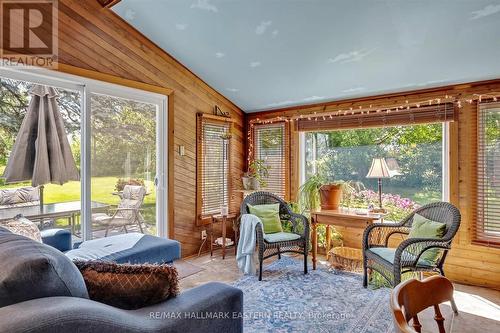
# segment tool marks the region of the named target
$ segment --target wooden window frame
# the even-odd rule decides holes
[[[453,103],[448,102],[439,104],[427,105],[403,108],[396,108],[387,111],[375,110],[368,111],[361,115],[354,110],[341,112],[333,116],[308,116],[304,118],[297,119],[296,124],[296,128],[299,132],[320,131],[347,129],[354,129],[391,126],[423,124],[427,123],[448,122],[457,120],[458,114],[457,109]]]
[[[472,244],[495,248],[500,248],[500,238],[488,237],[477,230],[483,229],[482,225],[485,221],[480,221],[481,217],[481,206],[479,202],[481,194],[480,174],[481,152],[484,148],[481,147],[482,144],[481,139],[484,134],[482,131],[483,130],[481,120],[483,109],[491,109],[500,108],[500,103],[496,102],[490,102],[488,103],[478,103],[476,110],[476,134],[474,140],[476,141],[474,147],[473,153],[471,157],[475,165],[473,178],[474,182],[473,192],[471,192],[473,197],[472,206],[473,217],[471,229],[471,236]]]
[[[252,148],[253,146],[251,160],[257,158],[257,152],[256,131],[260,128],[273,127],[277,125],[283,125],[283,135],[284,145],[283,149],[284,153],[284,187],[283,191],[284,195],[283,199],[286,201],[290,200],[290,169],[291,165],[290,160],[290,147],[291,137],[290,126],[289,122],[283,121],[279,121],[268,124],[254,124],[251,132]]]
[[[210,223],[214,214],[203,215],[203,162],[202,137],[203,133],[202,129],[204,123],[209,123],[217,125],[222,125],[226,124],[229,125],[229,132],[232,133],[234,125],[234,120],[230,118],[210,114],[198,113],[197,118],[196,163],[196,226],[202,226]],[[233,160],[232,155],[232,146],[230,138],[228,149],[228,169],[227,184],[228,194],[227,192],[228,200],[228,210],[230,206],[232,195],[232,180],[231,173]]]

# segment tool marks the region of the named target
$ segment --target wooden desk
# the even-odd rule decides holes
[[[362,245],[362,239],[365,228],[373,222],[378,220],[382,221],[384,215],[378,214],[368,214],[364,215],[356,214],[355,209],[340,209],[336,210],[328,210],[316,211],[311,213],[312,229],[312,253],[313,269],[316,269],[317,253],[317,228],[318,224],[324,224],[326,227],[326,240],[327,254],[329,250],[331,242],[330,229],[331,226],[335,226],[338,232],[343,235],[343,242],[344,246],[354,248],[361,249]]]

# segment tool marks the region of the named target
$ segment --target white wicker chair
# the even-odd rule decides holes
[[[138,225],[141,233],[143,233],[143,229],[142,224],[144,221],[140,211],[146,192],[145,188],[141,186],[126,185],[123,190],[120,203],[111,216],[105,213],[98,213],[92,214],[92,222],[99,225],[106,226],[105,237],[107,237],[110,228],[123,228],[127,233],[128,231],[126,227],[129,225]]]

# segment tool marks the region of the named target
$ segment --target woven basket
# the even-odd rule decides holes
[[[356,272],[361,272],[363,267],[362,266],[362,250],[348,247],[335,247],[329,251],[330,257],[330,263],[332,268]]]

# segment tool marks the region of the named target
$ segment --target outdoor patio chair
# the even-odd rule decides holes
[[[138,186],[126,185],[123,190],[120,203],[111,216],[105,213],[98,213],[92,214],[92,223],[98,224],[106,227],[105,236],[106,238],[110,229],[122,227],[127,234],[127,226],[132,225],[137,225],[139,228],[141,233],[143,233],[143,229],[142,224],[144,220],[140,212],[143,201],[146,194],[146,189],[142,186]]]
[[[27,207],[31,206],[40,205],[40,187],[21,187],[23,188],[1,189],[0,192],[0,209],[8,208],[21,207]]]
[[[271,234],[265,235],[261,224],[258,224],[256,228],[258,249],[259,267],[259,281],[262,281],[262,269],[264,260],[276,255],[281,259],[281,254],[286,252],[302,254],[304,257],[304,274],[307,274],[308,269],[307,265],[307,261],[309,238],[309,221],[305,216],[298,214],[292,212],[290,206],[283,200],[274,194],[267,192],[256,192],[247,196],[243,201],[240,208],[241,214],[249,214],[249,209],[248,204],[253,205],[271,204],[280,203],[279,210],[281,223],[283,227],[287,222],[291,224],[291,234],[299,236],[295,239],[289,240],[285,238],[281,240],[279,235],[284,233]]]
[[[393,287],[400,283],[402,274],[408,272],[420,272],[427,271],[436,272],[444,276],[443,266],[448,251],[451,247],[451,243],[460,226],[461,216],[459,210],[451,204],[446,202],[438,202],[425,205],[417,209],[399,223],[375,223],[365,228],[363,239],[363,266],[364,274],[363,285],[366,289],[368,282],[368,269],[374,270],[381,274]],[[411,228],[416,213],[432,221],[446,224],[444,236],[440,238],[407,238]],[[403,235],[404,239],[397,248],[388,248],[389,238],[394,235]],[[422,254],[429,249],[438,249],[439,253],[435,261],[425,260]]]

